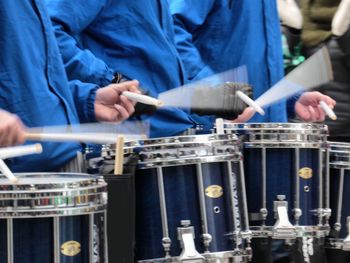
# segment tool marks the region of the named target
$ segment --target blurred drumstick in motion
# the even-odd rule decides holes
[[[148,138],[149,130],[149,124],[146,122],[129,121],[117,124],[97,123],[93,123],[69,125],[40,127],[27,129],[26,140],[37,141],[78,142],[84,142],[100,144],[114,144],[118,135],[123,135],[126,140],[140,140]]]
[[[248,106],[250,106],[257,112],[261,115],[264,115],[265,113],[263,109],[255,102],[245,94],[243,92],[239,91],[236,92],[236,93],[238,97],[242,99]]]
[[[135,93],[127,91],[125,91],[121,94],[123,95],[129,99],[135,101],[135,102],[139,102],[144,104],[151,105],[158,107],[162,106],[163,104],[163,102],[162,101],[152,97],[145,95]]]
[[[26,133],[25,136],[27,141],[45,141],[68,142],[79,142],[83,143],[83,142],[99,144],[114,144],[118,135],[119,134],[107,133]],[[140,135],[135,136],[129,135],[126,137],[130,140],[134,140],[141,139]]]
[[[117,139],[115,149],[115,159],[114,174],[117,175],[122,175],[123,173],[124,152],[124,136],[121,135],[117,137]]]
[[[337,119],[337,117],[333,110],[323,101],[320,101],[319,105],[328,116],[330,119],[335,120]]]
[[[303,63],[297,67],[292,71],[284,78],[277,83],[258,98],[255,102],[261,107],[265,107],[274,103],[292,96],[301,92],[320,85],[328,82],[333,79],[333,73],[329,54],[327,48],[323,47],[314,54]]]
[[[0,151],[0,169],[1,173],[7,177],[12,183],[16,183],[18,182],[18,178],[14,176],[14,175],[7,166],[3,160],[3,159],[32,154],[36,153],[40,153],[42,152],[42,148],[41,144],[35,144],[31,145],[20,146],[1,148]]]
[[[194,81],[188,84],[165,91],[159,94],[159,98],[163,103],[164,106],[170,106],[188,109],[205,109],[209,108],[214,109],[222,109],[224,101],[224,97],[217,93],[219,89],[219,85],[222,85],[227,82],[232,82],[241,84],[248,83],[248,75],[246,66],[240,66],[240,67],[216,74],[206,78],[200,80]],[[201,100],[197,96],[201,90],[205,91],[208,97],[208,100]]]

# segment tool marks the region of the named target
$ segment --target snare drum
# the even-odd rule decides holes
[[[239,143],[235,135],[194,135],[145,140],[139,151],[140,158],[139,169],[136,174],[136,261],[141,262],[244,262],[250,257],[250,250],[248,246],[250,236],[245,198],[245,184],[242,169],[241,154],[239,150]]]
[[[350,143],[333,142],[329,142],[330,148],[330,204],[332,211],[332,215],[330,221],[332,229],[327,244],[327,248],[341,249],[347,251],[350,251],[350,237],[349,233],[350,217],[350,192],[348,187],[350,186]],[[347,254],[348,259],[350,259],[349,252]]]
[[[327,190],[328,180],[326,170],[327,162],[326,137],[328,132],[326,125],[308,124],[275,123],[251,124],[235,124],[226,122],[224,126],[225,133],[237,133],[244,142],[244,166],[246,177],[248,208],[251,229],[254,237],[265,237],[270,236],[277,239],[291,239],[308,236],[324,237],[329,229],[327,222],[330,213]]]
[[[19,183],[15,185],[11,184],[8,179],[0,176],[0,262],[15,263],[46,263],[50,262],[63,263],[108,262],[106,250],[106,224],[105,220],[107,200],[106,183],[99,177],[83,174],[31,173],[33,174],[16,174],[19,179]]]

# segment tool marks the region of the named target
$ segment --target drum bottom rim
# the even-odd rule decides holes
[[[246,249],[235,249],[237,250],[206,253],[201,254],[199,255],[204,256],[205,260],[214,260],[212,259],[219,260],[214,262],[221,263],[232,262],[232,261],[228,261],[226,260],[236,259],[240,261],[233,261],[234,262],[248,262],[252,255],[251,252]],[[135,261],[138,263],[176,263],[180,262],[177,256],[173,256],[175,257],[165,258],[145,259]]]

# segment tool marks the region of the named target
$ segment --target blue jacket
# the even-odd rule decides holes
[[[175,45],[173,22],[166,0],[149,0],[145,1],[129,0],[47,0],[48,9],[55,28],[56,34],[69,79],[77,79],[87,82],[95,83],[101,86],[109,85],[116,71],[122,73],[126,78],[139,80],[141,87],[157,98],[158,93],[180,86],[184,84],[184,78],[182,63]],[[156,114],[150,118],[151,122],[151,136],[155,137],[175,135],[198,123],[210,126],[212,119],[189,114],[185,111],[175,108],[159,109]]]
[[[281,36],[276,5],[276,1],[271,0],[172,0],[169,2],[175,25],[176,43],[188,75],[189,80],[200,79],[209,75],[235,68],[242,65],[247,65],[249,82],[253,87],[255,99],[283,77],[283,64]],[[268,108],[265,116],[255,115],[251,122],[285,122],[287,117],[285,101]]]
[[[0,2],[0,48],[1,52],[0,61],[0,108],[18,114],[26,126],[31,127],[73,124],[82,121],[91,121],[95,119],[93,108],[96,86],[84,84],[76,81],[68,83],[49,17],[46,11],[44,3],[40,0],[5,0]],[[13,159],[8,162],[13,171],[50,171],[58,168],[74,157],[81,147],[78,143],[43,143],[43,153],[39,155],[31,155]]]

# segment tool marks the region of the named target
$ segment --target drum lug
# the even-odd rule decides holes
[[[182,251],[178,258],[179,263],[180,262],[187,262],[187,261],[199,263],[205,262],[205,260],[203,256],[199,254],[195,247],[194,240],[195,236],[194,231],[194,227],[189,225],[191,224],[190,220],[181,220],[181,227],[177,228],[178,235],[178,239],[182,248]]]
[[[350,217],[347,217],[347,224],[348,234],[346,238],[345,238],[343,242],[343,246],[342,249],[346,251],[350,251]]]
[[[275,214],[276,222],[273,228],[273,235],[272,237],[276,239],[292,239],[296,238],[296,228],[290,222],[288,216],[288,202],[284,200],[286,199],[284,195],[277,195],[277,201],[274,201],[274,210]]]
[[[294,217],[296,222],[298,222],[300,218],[302,215],[302,210],[300,208],[296,208],[292,211],[294,212]]]

